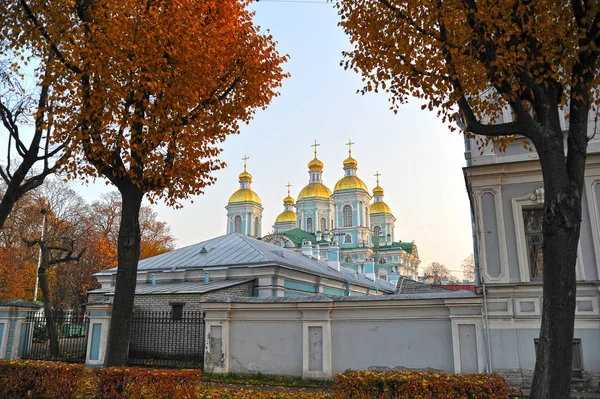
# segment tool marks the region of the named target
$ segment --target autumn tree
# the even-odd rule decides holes
[[[249,122],[257,109],[268,105],[285,75],[280,67],[286,58],[278,55],[272,37],[261,33],[253,23],[247,1],[225,0],[192,1],[86,0],[47,2],[36,0],[4,1],[5,26],[14,47],[30,46],[39,54],[50,52],[63,67],[62,73],[70,83],[68,90],[78,117],[56,139],[71,138],[69,149],[75,153],[67,167],[72,176],[103,176],[119,190],[123,202],[119,234],[117,279],[107,353],[107,365],[123,365],[126,361],[140,244],[139,214],[143,197],[147,196],[153,201],[161,199],[172,205],[188,196],[201,194],[206,186],[215,183],[210,173],[225,166],[216,158],[221,150],[218,146],[228,135],[238,133],[240,124]]]
[[[434,260],[423,272],[424,276],[433,278],[433,284],[438,284],[436,285],[442,284],[442,280],[451,281],[456,281],[456,278],[452,274],[450,270],[445,265],[438,262]]]
[[[461,121],[468,135],[476,135],[481,145],[491,141],[501,150],[516,135],[525,136],[537,151],[541,165],[545,192],[543,235],[544,243],[542,323],[531,398],[569,397],[576,292],[575,267],[581,220],[581,199],[588,139],[588,115],[599,102],[598,56],[600,45],[600,2],[584,0],[557,1],[553,0],[526,1],[516,0],[432,0],[410,1],[388,0],[340,0],[337,4],[342,19],[340,23],[354,45],[353,49],[345,54],[344,66],[361,74],[365,82],[363,92],[384,90],[388,94],[394,111],[411,96],[425,100],[427,109],[437,112],[444,122]],[[569,110],[569,125],[567,133],[561,129],[559,115],[563,108]],[[512,122],[500,123],[499,116],[503,108],[509,108],[514,116]]]
[[[475,281],[475,269],[474,256],[475,255],[471,254],[461,262],[461,267],[464,279],[468,280],[469,281]]]

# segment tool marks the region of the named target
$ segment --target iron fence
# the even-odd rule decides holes
[[[131,325],[128,361],[129,365],[161,367],[171,367],[202,368],[204,355],[204,312],[160,311],[136,311],[133,316]]]
[[[58,311],[47,315],[36,312],[29,312],[26,319],[28,338],[25,345],[22,357],[26,359],[61,361],[72,363],[84,363],[86,358],[87,338],[89,327],[89,315],[85,313],[75,313]]]

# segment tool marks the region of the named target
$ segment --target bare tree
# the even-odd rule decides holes
[[[475,255],[471,254],[469,256],[462,261],[461,266],[463,274],[464,279],[468,280],[469,281],[474,281],[475,279],[475,271],[474,256]]]
[[[424,271],[424,276],[433,278],[433,284],[441,284],[443,280],[456,281],[456,278],[452,275],[450,270],[443,264],[442,264],[434,260]]]

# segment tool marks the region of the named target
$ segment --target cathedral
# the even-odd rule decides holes
[[[244,157],[244,170],[239,176],[240,188],[231,195],[227,207],[227,233],[236,233],[256,238],[272,244],[298,251],[310,256],[327,259],[329,247],[339,247],[340,265],[373,280],[386,280],[395,284],[402,275],[416,280],[420,261],[416,245],[412,242],[396,241],[394,229],[396,220],[390,208],[383,200],[384,190],[379,184],[379,173],[375,174],[378,182],[371,195],[365,183],[357,175],[358,161],[352,157],[352,141],[347,142],[349,155],[343,162],[344,175],[335,185],[333,192],[322,182],[324,163],[317,158],[318,143],[314,142],[314,158],[308,164],[309,182],[298,194],[297,200],[290,196],[290,184],[286,185],[289,193],[283,200],[283,210],[275,220],[272,233],[262,236],[262,207],[260,197],[251,189],[252,175],[245,169],[248,157]]]

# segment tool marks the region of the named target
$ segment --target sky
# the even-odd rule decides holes
[[[204,194],[182,202],[182,209],[172,209],[161,203],[154,206],[159,218],[169,224],[178,248],[226,233],[226,205],[229,197],[239,186],[237,176],[243,169],[242,157],[248,155],[248,170],[253,176],[252,188],[260,196],[264,209],[262,234],[268,234],[277,216],[283,209],[282,202],[287,193],[286,184],[290,181],[293,198],[309,182],[307,164],[313,157],[312,143],[316,140],[320,144],[318,157],[324,164],[323,181],[332,191],[335,184],[343,175],[342,162],[348,155],[346,143],[350,139],[355,143],[351,153],[358,162],[357,174],[371,191],[375,185],[375,172],[380,171],[380,184],[385,190],[384,200],[391,208],[396,218],[396,240],[415,241],[418,247],[422,269],[434,261],[442,262],[452,270],[459,271],[461,261],[472,252],[469,205],[462,172],[465,163],[463,137],[449,130],[434,113],[421,110],[419,100],[409,101],[394,115],[384,93],[361,95],[356,93],[361,87],[361,76],[340,67],[341,52],[352,47],[338,24],[339,16],[331,3],[301,3],[261,0],[251,6],[256,12],[255,21],[263,31],[268,29],[278,43],[280,53],[289,54],[290,60],[284,67],[292,76],[284,81],[279,95],[266,110],[257,112],[255,119],[241,130],[241,134],[227,138],[220,159],[226,162],[228,167],[214,174],[218,183],[206,189]],[[112,188],[99,179],[95,184],[85,185],[73,181],[72,186],[90,202]]]

